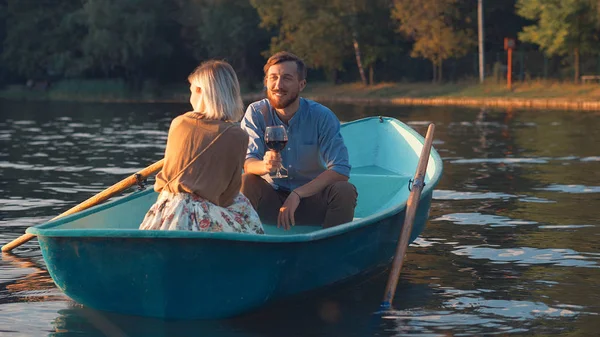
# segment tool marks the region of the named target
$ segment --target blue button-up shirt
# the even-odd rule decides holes
[[[249,134],[249,142],[246,159],[254,158],[262,161],[266,149],[264,138],[264,132],[267,124],[272,125],[283,125],[286,129],[288,136],[288,142],[285,148],[281,152],[282,164],[288,171],[288,178],[274,178],[270,180],[265,174],[264,178],[277,188],[287,190],[292,190],[309,182],[328,169],[349,177],[351,168],[349,163],[348,152],[340,132],[340,122],[332,111],[323,105],[308,99],[300,98],[299,109],[289,121],[287,125],[282,121],[266,99],[250,104],[241,123],[241,127]],[[261,109],[265,110],[268,118],[266,122]]]

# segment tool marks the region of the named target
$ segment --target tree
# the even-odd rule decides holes
[[[75,71],[75,66],[81,56],[78,42],[85,31],[73,21],[73,14],[78,8],[80,0],[72,0],[56,2],[50,0],[30,1],[8,0],[6,16],[6,35],[4,42],[2,56],[7,66],[16,73],[26,78],[46,78],[50,76],[58,77]]]
[[[308,66],[315,68],[322,68],[331,74],[343,69],[343,64],[345,59],[352,47],[352,38],[341,18],[336,12],[336,6],[330,2],[324,2],[320,0],[300,0],[296,1],[278,0],[251,0],[251,4],[256,8],[261,19],[261,27],[274,30],[275,34],[271,39],[270,54],[283,50],[287,50],[296,54],[304,59]]]
[[[549,56],[573,53],[575,66],[574,79],[575,83],[579,82],[580,73],[579,68],[579,57],[582,52],[598,51],[598,22],[599,9],[597,0],[517,0],[517,13],[523,17],[537,22],[537,24],[524,27],[522,32],[518,34],[521,41],[537,44]]]
[[[473,34],[470,29],[455,29],[456,22],[460,19],[456,6],[457,0],[424,0],[420,1],[408,0],[395,0],[391,16],[399,22],[398,30],[415,41],[412,49],[411,56],[416,57],[423,57],[431,61],[433,66],[433,82],[440,82],[442,78],[442,67],[443,61],[449,58],[463,56],[474,43]]]
[[[288,50],[297,54],[301,57],[313,68],[322,68],[332,75],[344,69],[344,62],[353,54],[362,81],[366,86],[368,82],[363,68],[369,67],[372,79],[372,67],[378,60],[383,58],[390,45],[389,35],[389,0],[333,0],[329,1],[313,0],[300,0],[296,1],[278,0],[251,0],[252,5],[257,9],[261,19],[261,27],[274,30],[275,35],[271,41],[270,52]],[[331,78],[335,81],[335,75]]]
[[[337,0],[333,2],[341,18],[341,22],[345,23],[348,31],[351,32],[352,44],[354,51],[356,62],[363,84],[374,84],[374,73],[373,66],[377,61],[385,59],[388,53],[399,50],[395,47],[394,40],[394,32],[390,18],[390,9],[391,1],[387,0]],[[364,68],[369,68],[369,79],[367,80],[365,73]]]
[[[402,49],[397,42],[398,37],[395,33],[395,29],[394,22],[390,19],[391,15],[391,1],[387,0],[374,0],[368,2],[367,6],[358,18],[357,28],[358,34],[358,39],[362,47],[362,62],[365,68],[369,69],[369,84],[374,84],[374,65],[380,61],[384,61],[392,55],[396,55],[400,53]]]
[[[179,22],[184,28],[184,39],[188,48],[198,61],[208,58],[224,59],[231,63],[240,76],[240,81],[246,80],[251,81],[262,68],[258,63],[262,63],[262,59],[258,62],[254,62],[258,54],[253,51],[268,44],[268,36],[265,31],[259,28],[260,19],[257,12],[250,4],[248,0],[187,0],[182,2],[178,18]]]
[[[88,59],[89,67],[101,69],[107,77],[123,77],[135,87],[139,88],[145,78],[155,75],[158,70],[156,65],[160,64],[169,57],[173,49],[170,39],[173,30],[171,26],[174,22],[170,17],[175,9],[171,1],[165,0],[84,0],[80,15],[87,28],[87,33],[83,41],[83,51]]]

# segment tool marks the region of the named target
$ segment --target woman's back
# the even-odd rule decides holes
[[[165,156],[165,163],[163,169],[156,177],[155,191],[160,192],[164,190],[173,193],[185,192],[201,197],[219,206],[226,207],[233,203],[233,199],[239,192],[241,185],[241,177],[248,141],[248,136],[237,124],[216,120],[210,120],[203,118],[201,114],[189,112],[174,119],[170,127]]]

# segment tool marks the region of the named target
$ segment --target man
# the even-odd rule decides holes
[[[351,168],[348,157],[348,152],[340,132],[340,122],[331,110],[316,102],[299,97],[299,93],[306,87],[306,66],[300,58],[288,52],[280,52],[270,57],[264,68],[267,99],[252,103],[248,108],[241,124],[250,137],[244,168],[241,191],[250,201],[259,214],[263,222],[275,223],[286,230],[296,224],[319,224],[326,228],[352,221],[357,199],[356,189],[348,180]],[[270,150],[266,151],[264,137],[266,125],[284,125],[288,135],[288,142],[285,148],[279,153]],[[287,178],[270,178],[269,173],[274,172],[281,164],[287,171]]]

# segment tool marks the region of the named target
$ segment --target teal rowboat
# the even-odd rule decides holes
[[[26,233],[37,235],[50,275],[61,290],[75,301],[91,308],[119,313],[173,319],[214,319],[235,316],[252,310],[274,301],[330,285],[388,265],[392,260],[405,215],[409,181],[414,176],[424,139],[410,127],[395,119],[374,117],[342,124],[342,133],[348,147],[352,166],[351,181],[358,189],[358,203],[353,222],[326,229],[315,226],[295,226],[289,232],[265,224],[266,235],[253,235],[233,233],[204,233],[181,231],[142,231],[137,229],[146,212],[158,196],[152,189],[136,192],[124,197],[57,220],[29,228]],[[438,153],[432,148],[425,181],[412,232],[411,242],[423,231],[428,217],[433,190],[442,175],[442,162]]]

